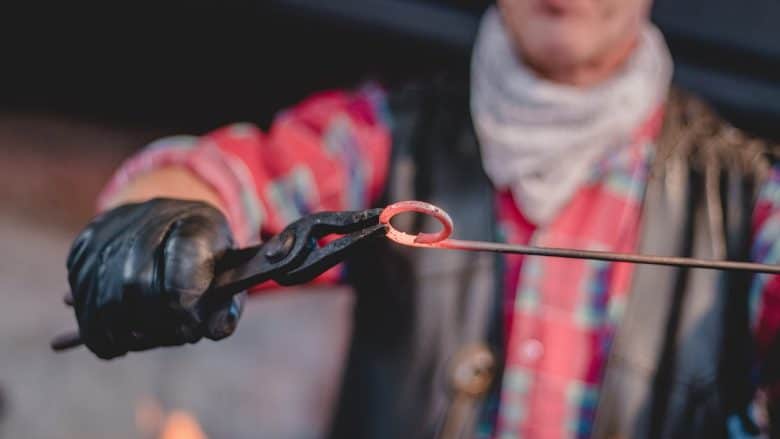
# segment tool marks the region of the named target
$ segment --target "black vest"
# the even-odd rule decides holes
[[[357,292],[352,343],[331,436],[338,438],[427,438],[439,436],[473,437],[475,426],[488,415],[483,403],[500,390],[503,314],[502,260],[497,255],[402,248],[381,240],[350,261],[347,272]],[[739,274],[645,266],[638,268],[627,308],[614,340],[604,379],[594,433],[596,437],[715,437],[725,435],[725,416],[742,411],[754,392],[749,380],[751,347],[748,325],[747,289],[751,277]],[[748,148],[742,136],[730,143],[714,136],[720,132],[711,126],[700,128],[700,120],[712,115],[688,97],[673,92],[644,206],[641,252],[670,255],[740,259],[747,259],[750,214],[763,163],[750,162],[756,157],[765,160],[758,143]],[[471,121],[467,81],[445,75],[430,81],[408,84],[391,92],[393,159],[384,203],[407,199],[430,201],[451,213],[459,239],[498,241],[492,186],[482,170],[478,144]],[[474,347],[488,347],[497,365],[491,387],[469,395],[457,378],[464,368],[475,368]],[[415,219],[401,227],[414,232],[435,229],[434,219]],[[691,114],[690,106],[706,113]]]

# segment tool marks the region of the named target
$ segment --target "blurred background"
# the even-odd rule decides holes
[[[267,126],[275,111],[321,89],[349,86],[372,77],[390,83],[461,67],[468,61],[480,14],[490,2],[458,0],[328,0],[221,1],[193,0],[160,2],[105,2],[99,5],[66,2],[3,6],[0,22],[0,301],[0,438],[153,438],[170,431],[190,432],[189,438],[321,437],[329,421],[349,337],[352,300],[348,290],[298,291],[252,299],[236,336],[220,344],[203,343],[196,348],[165,349],[105,363],[82,351],[56,355],[47,349],[50,336],[75,322],[60,300],[66,288],[64,261],[70,241],[91,215],[96,194],[117,164],[146,143],[162,135],[205,132],[229,122],[248,121]],[[780,2],[773,0],[656,0],[652,16],[667,38],[676,62],[675,81],[707,98],[729,120],[750,132],[779,139],[780,131]]]

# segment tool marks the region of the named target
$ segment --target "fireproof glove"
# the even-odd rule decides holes
[[[170,199],[154,199],[147,202],[123,205],[106,212],[93,219],[74,241],[67,260],[68,277],[73,297],[73,303],[81,337],[88,348],[101,358],[108,359],[123,355],[128,352],[195,342],[204,337],[216,340],[232,335],[242,311],[245,293],[205,306],[203,302],[214,276],[215,260],[234,244],[226,219],[220,211],[205,203]]]

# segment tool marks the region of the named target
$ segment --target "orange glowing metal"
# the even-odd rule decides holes
[[[382,212],[379,219],[380,223],[387,226],[387,236],[394,241],[404,245],[420,247],[436,247],[450,236],[453,230],[453,224],[451,218],[445,211],[438,207],[431,204],[419,201],[404,201],[388,205]],[[393,217],[403,212],[414,212],[426,214],[434,217],[441,223],[443,227],[441,231],[437,233],[421,233],[417,235],[411,235],[400,231],[394,228],[390,222]]]
[[[435,248],[522,254],[569,258],[598,260],[669,266],[744,271],[763,273],[780,274],[780,266],[746,262],[698,259],[692,258],[631,254],[559,248],[541,247],[490,242],[449,239],[454,229],[452,220],[446,211],[434,205],[419,201],[403,201],[387,206],[382,212],[378,221],[387,227],[386,237],[402,245],[425,248]],[[416,212],[432,216],[442,224],[443,228],[437,233],[422,233],[415,235],[405,233],[394,228],[390,222],[393,217],[404,212]]]

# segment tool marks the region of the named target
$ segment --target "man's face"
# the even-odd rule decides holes
[[[497,0],[502,16],[524,60],[538,70],[544,72],[578,67],[584,64],[601,62],[602,58],[610,56],[614,51],[623,50],[634,43],[637,34],[648,13],[651,0]]]

